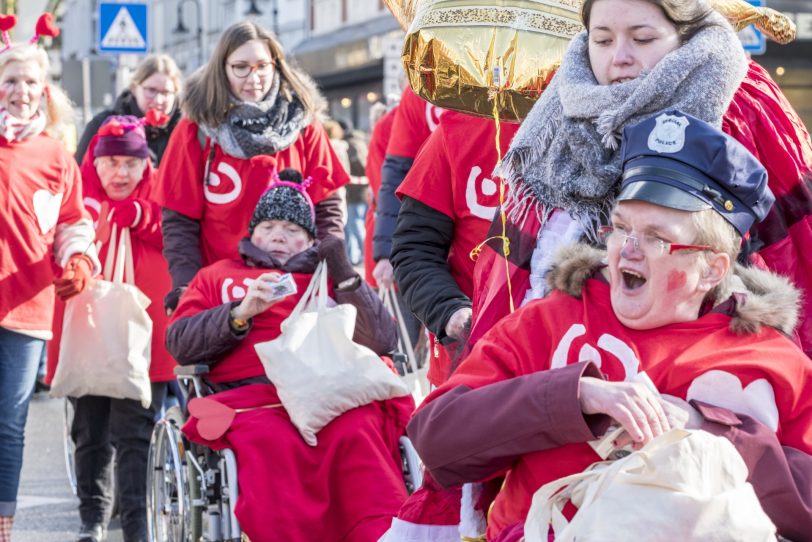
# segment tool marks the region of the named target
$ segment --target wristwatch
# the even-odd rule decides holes
[[[249,321],[235,317],[234,310],[235,312],[236,306],[230,310],[229,315],[229,322],[232,327],[235,331],[242,332],[247,330],[249,326]]]

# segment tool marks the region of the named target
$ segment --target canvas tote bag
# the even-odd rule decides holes
[[[279,397],[291,420],[307,443],[314,447],[317,443],[316,433],[335,418],[348,410],[377,401],[403,396],[409,393],[405,385],[372,350],[353,341],[357,310],[353,305],[345,304],[328,307],[327,268],[326,262],[320,262],[304,294],[287,319],[282,322],[280,336],[271,341],[256,344],[255,349],[264,367],[266,375],[275,386]]]
[[[402,378],[418,406],[430,392],[430,384],[427,378],[428,362],[423,367],[419,367],[418,358],[414,350],[393,285],[388,288],[380,287],[378,292],[384,305],[398,324],[398,350],[407,356],[408,373]]]
[[[84,291],[66,302],[58,362],[50,394],[55,397],[94,395],[137,400],[147,409],[152,400],[149,374],[152,338],[152,322],[146,311],[151,300],[135,285],[130,231],[123,227],[116,246],[117,227],[113,224],[110,244],[103,271],[104,279],[97,279]]]
[[[598,462],[585,471],[544,485],[534,495],[525,525],[525,542],[547,542],[549,524],[553,525],[556,542],[613,542],[618,540],[704,542],[763,542],[776,540],[776,529],[761,507],[752,486],[747,481],[748,470],[740,455],[728,440],[703,431],[673,429],[651,441],[640,450],[613,462]],[[562,513],[562,509],[569,499],[579,509],[570,523]]]

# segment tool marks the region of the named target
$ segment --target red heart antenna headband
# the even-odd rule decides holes
[[[43,36],[56,37],[60,34],[60,30],[53,20],[53,14],[46,12],[41,15],[37,21],[35,29],[35,34],[28,43],[35,44]],[[17,19],[15,15],[0,15],[0,32],[2,32],[2,39],[4,46],[0,53],[7,51],[13,46],[9,33],[16,25]]]
[[[144,118],[140,118],[135,122],[122,122],[117,119],[113,119],[106,123],[97,132],[100,137],[110,136],[120,137],[126,132],[145,125],[154,126],[164,126],[169,119],[169,116],[154,109],[149,109]]]

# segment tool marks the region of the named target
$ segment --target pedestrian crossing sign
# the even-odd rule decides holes
[[[105,53],[146,53],[148,48],[148,7],[146,3],[120,2],[99,2],[99,28],[98,51]]]

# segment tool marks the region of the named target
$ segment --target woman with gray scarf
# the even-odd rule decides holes
[[[277,170],[292,168],[302,172],[308,183],[308,193],[315,204],[316,222],[320,238],[335,236],[343,240],[343,225],[338,188],[348,183],[349,179],[317,118],[324,108],[324,102],[310,78],[287,64],[281,46],[271,33],[249,20],[231,25],[223,32],[209,62],[188,78],[182,101],[183,119],[172,134],[158,178],[163,206],[164,255],[169,265],[173,289],[165,299],[167,311],[174,309],[183,290],[200,268],[224,258],[237,258],[236,246],[243,235],[257,202],[268,186],[266,167],[268,156],[275,162]]]
[[[523,123],[497,173],[507,182],[507,193],[510,296],[502,260],[502,240],[488,241],[490,249],[482,252],[475,271],[474,317],[470,345],[514,307],[545,295],[544,276],[558,247],[584,238],[595,240],[598,225],[605,224],[608,212],[620,186],[620,153],[618,136],[625,127],[669,108],[679,109],[720,128],[733,98],[748,70],[748,62],[738,37],[728,22],[703,0],[584,0],[581,17],[587,30],[574,37],[553,80]],[[497,216],[490,235],[501,235],[502,225]]]

